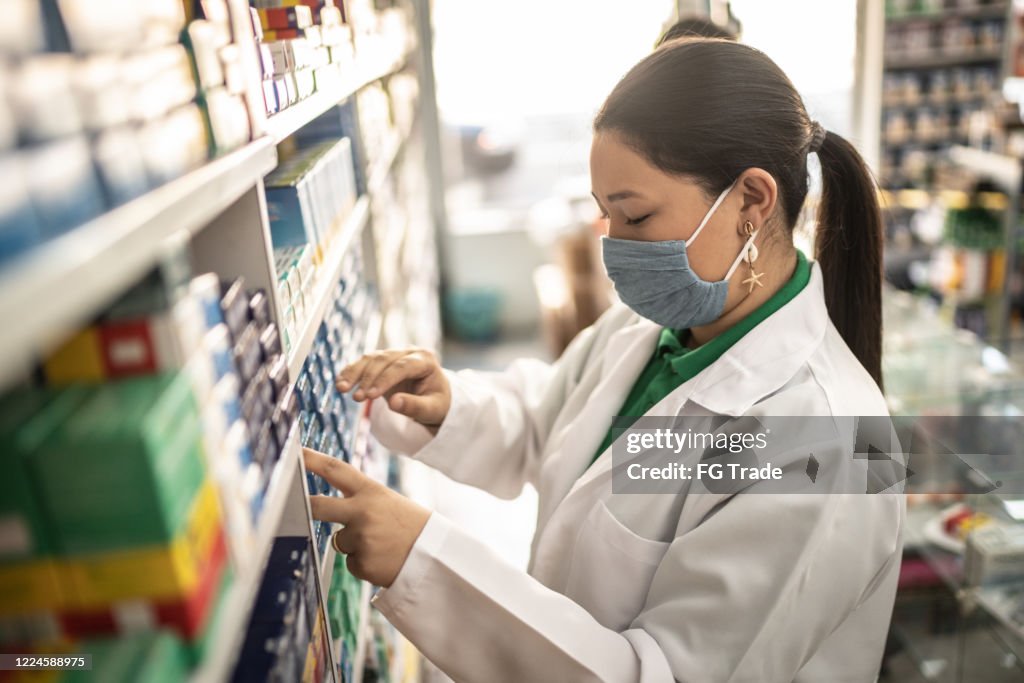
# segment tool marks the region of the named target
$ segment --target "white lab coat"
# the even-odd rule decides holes
[[[452,406],[436,437],[378,401],[373,407],[372,430],[386,447],[412,455],[453,478],[505,497],[515,496],[528,481],[539,489],[539,514],[528,575],[507,565],[479,542],[437,514],[431,516],[394,583],[375,597],[374,605],[428,658],[458,682],[585,681],[663,683],[674,680],[690,683],[726,681],[835,683],[875,681],[892,611],[902,547],[903,496],[850,494],[612,495],[610,449],[587,469],[613,418],[656,345],[660,327],[618,305],[578,336],[556,364],[520,360],[503,373],[451,372]],[[819,267],[813,263],[810,283],[794,299],[746,335],[714,363],[657,404],[648,415],[887,415],[883,396],[827,318]],[[833,455],[850,455],[853,445],[837,438]]]

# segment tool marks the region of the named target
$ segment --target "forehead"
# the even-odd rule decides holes
[[[642,156],[625,143],[621,136],[614,132],[602,131],[595,134],[592,140],[590,159],[591,178],[594,192],[601,196],[624,190],[642,190],[646,192],[656,192],[660,189],[667,189],[678,186],[682,179],[666,173],[655,167]]]

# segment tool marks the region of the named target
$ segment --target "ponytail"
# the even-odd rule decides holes
[[[882,325],[881,303],[883,230],[875,183],[864,161],[854,147],[841,136],[827,132],[817,153],[820,160],[823,187],[817,219],[815,258],[819,262],[824,281],[825,300],[830,318],[844,340],[881,389],[883,384],[881,369]]]

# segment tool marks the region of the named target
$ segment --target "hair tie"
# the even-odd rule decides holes
[[[821,148],[826,137],[827,131],[816,121],[811,122],[811,138],[808,149],[809,153],[817,153]]]

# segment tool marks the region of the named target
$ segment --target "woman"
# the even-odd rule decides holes
[[[613,494],[610,423],[614,415],[835,416],[887,415],[880,387],[880,222],[874,186],[861,158],[848,142],[811,121],[790,81],[765,55],[749,47],[724,40],[683,40],[664,45],[632,69],[616,87],[596,118],[591,160],[593,194],[609,220],[603,259],[623,303],[582,333],[554,365],[521,360],[502,374],[442,371],[428,352],[388,351],[365,357],[343,371],[337,385],[358,400],[374,400],[373,429],[383,444],[502,497],[515,496],[527,481],[539,488],[539,518],[528,576],[507,566],[464,532],[334,459],[307,451],[306,464],[342,490],[344,498],[313,498],[314,516],[346,525],[334,541],[354,573],[384,587],[374,603],[424,654],[457,681],[873,681],[877,675],[894,598],[901,548],[902,495],[820,495],[759,493],[760,482],[738,494],[659,496]],[[824,182],[814,263],[794,249],[791,235],[807,193],[807,155],[819,155]],[[855,449],[849,438],[835,437],[821,457],[849,458]]]

